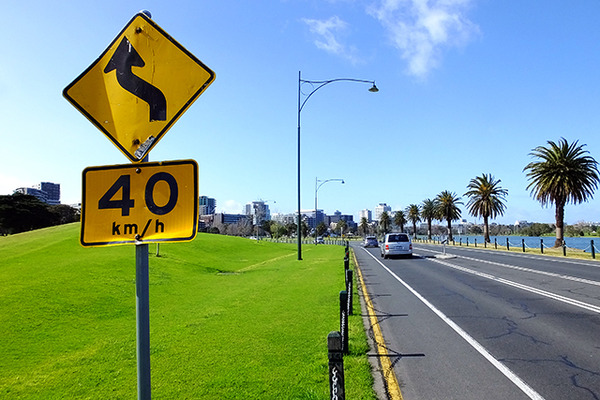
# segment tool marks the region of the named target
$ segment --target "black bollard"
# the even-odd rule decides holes
[[[329,377],[330,399],[345,400],[344,369],[343,362],[342,336],[339,331],[329,332],[327,339],[329,366]]]
[[[347,301],[348,305],[347,309],[348,311],[348,315],[353,315],[353,271],[349,269],[347,270],[346,271],[346,288],[348,299]]]
[[[591,240],[591,254],[593,259],[595,259],[595,255],[594,240]]]
[[[348,354],[348,311],[347,313],[348,307],[348,295],[346,291],[340,291],[339,295],[340,301],[340,332],[342,336],[342,350],[344,354]]]

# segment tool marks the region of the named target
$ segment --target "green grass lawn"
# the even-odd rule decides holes
[[[325,399],[329,398],[326,337],[328,332],[339,329],[339,291],[344,289],[343,248],[336,246],[304,246],[303,261],[296,261],[296,244],[280,244],[214,235],[200,234],[192,243],[160,244],[161,257],[155,257],[156,245],[150,244],[150,322],[152,393],[154,399]],[[133,399],[137,396],[135,313],[135,246],[84,248],[78,244],[79,223],[0,238],[0,399]],[[374,399],[370,367],[365,354],[368,350],[361,318],[357,315],[350,317],[350,355],[345,357],[346,391],[348,399]]]

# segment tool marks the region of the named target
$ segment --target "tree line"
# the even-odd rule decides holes
[[[547,146],[538,146],[528,154],[535,159],[523,168],[529,181],[527,188],[532,196],[544,206],[554,205],[556,220],[555,224],[556,238],[554,247],[562,246],[565,234],[564,211],[566,203],[579,204],[591,199],[600,182],[596,160],[576,141],[570,144],[563,137],[557,142],[547,141]],[[461,219],[461,210],[459,206],[463,204],[459,195],[445,189],[433,199],[426,199],[420,204],[411,204],[404,210],[397,211],[394,216],[394,224],[403,230],[406,223],[411,222],[416,235],[416,222],[427,221],[427,237],[431,238],[433,220],[446,221],[448,238],[452,242],[452,222]],[[501,180],[495,178],[490,174],[483,173],[470,181],[464,194],[468,199],[466,206],[471,216],[483,218],[483,235],[486,242],[490,243],[490,233],[489,220],[503,215],[506,208],[506,198],[508,191],[500,186]],[[378,222],[383,233],[388,232],[392,222],[389,214],[385,211]],[[541,235],[555,230],[547,224],[536,224],[528,229]],[[364,217],[359,226],[365,231],[369,227]]]
[[[78,210],[67,205],[49,205],[34,196],[18,193],[11,195],[0,195],[0,235],[5,235],[18,233],[46,227],[80,221],[80,215]]]
[[[261,236],[265,234],[275,238],[286,236],[290,237],[297,234],[297,225],[294,223],[283,224],[272,220],[266,220],[257,226],[252,223],[250,218],[241,218],[238,222],[230,224],[222,223],[214,223],[211,227],[206,229],[207,233],[228,235],[233,236],[249,236],[254,235]],[[304,221],[302,221],[301,231],[303,236],[304,237],[308,236],[309,228],[308,224]]]

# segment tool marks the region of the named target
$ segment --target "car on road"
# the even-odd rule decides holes
[[[390,233],[385,235],[380,247],[382,257],[385,258],[396,256],[401,256],[412,257],[412,243],[411,239],[409,235],[405,233]]]
[[[324,240],[323,237],[319,236],[316,238],[316,242],[314,243],[319,244],[324,244]]]
[[[376,237],[374,236],[367,236],[364,241],[363,245],[365,248],[370,247],[378,247],[378,242]]]

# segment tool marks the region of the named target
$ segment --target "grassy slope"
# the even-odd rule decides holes
[[[328,399],[326,337],[329,331],[338,330],[338,295],[343,286],[342,248],[331,246],[305,247],[303,262],[296,261],[296,245],[257,242],[244,239],[200,234],[193,243],[161,244],[161,257],[154,257],[155,245],[150,246],[150,286],[152,391],[154,399]],[[135,317],[135,251],[133,246],[82,248],[78,243],[79,224],[74,224],[0,238],[0,355],[0,398],[55,399],[130,399],[136,396]],[[367,350],[361,319],[357,316],[351,318],[351,355],[345,358],[347,398],[373,399],[369,367],[364,355]]]

